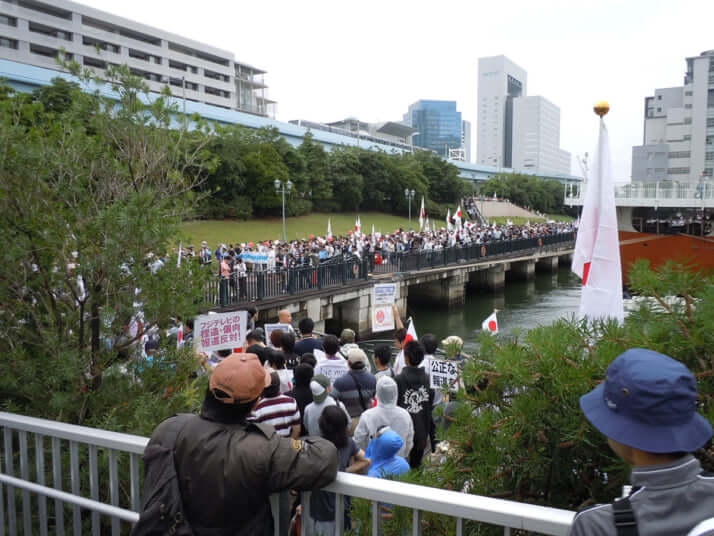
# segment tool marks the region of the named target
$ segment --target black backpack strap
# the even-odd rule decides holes
[[[637,521],[633,511],[629,496],[615,500],[612,504],[615,528],[617,532],[617,536],[639,536]],[[639,489],[640,488],[633,488],[630,495]]]
[[[364,412],[367,408],[367,406],[364,400],[363,394],[361,388],[361,386],[357,378],[354,374],[350,369],[349,374],[352,378],[356,386],[358,393],[360,404]]]

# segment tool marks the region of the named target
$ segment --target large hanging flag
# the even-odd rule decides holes
[[[600,126],[599,137],[591,176],[587,178],[586,192],[576,241],[571,270],[582,279],[582,290],[580,306],[580,315],[593,320],[611,317],[622,323],[624,316],[622,293],[622,276],[616,210],[612,177],[608,133],[603,117],[609,109],[608,103],[597,103],[594,110],[600,117]]]
[[[492,335],[498,334],[498,328],[497,311],[494,309],[493,313],[482,322],[482,331],[486,332]]]
[[[328,218],[327,234],[327,238],[330,239],[333,237],[331,227],[331,219]]]
[[[421,206],[419,216],[419,220],[418,218],[420,230],[423,230],[425,219],[424,197],[422,196],[421,202]]]
[[[447,209],[447,215],[446,219],[447,227],[447,231],[451,231],[452,230],[451,217],[450,209]]]

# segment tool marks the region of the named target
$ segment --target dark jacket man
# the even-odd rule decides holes
[[[333,444],[319,437],[294,440],[280,437],[272,426],[252,423],[246,420],[269,381],[270,377],[254,354],[233,354],[218,365],[211,376],[209,388],[199,416],[189,421],[178,436],[175,449],[176,466],[186,515],[196,536],[207,534],[227,534],[231,536],[258,535],[272,530],[272,518],[268,498],[270,494],[287,489],[305,490],[322,487],[334,480],[337,470],[337,452]],[[152,441],[160,440],[162,424],[152,434]]]
[[[435,439],[431,412],[433,404],[434,392],[430,388],[429,380],[424,369],[419,367],[424,357],[424,349],[418,341],[409,341],[404,348],[404,352],[406,365],[400,374],[395,378],[398,388],[398,406],[407,410],[411,415],[414,427],[414,443],[408,460],[412,468],[419,467],[426,447],[427,437],[431,437],[431,444],[433,449]]]

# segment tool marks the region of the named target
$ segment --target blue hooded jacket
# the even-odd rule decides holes
[[[373,439],[369,444],[366,453],[366,457],[371,459],[371,465],[367,476],[381,478],[398,477],[409,471],[410,467],[408,463],[404,458],[397,455],[403,444],[403,441],[397,433],[390,429],[386,431],[380,436]]]

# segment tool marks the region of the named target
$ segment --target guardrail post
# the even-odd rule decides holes
[[[257,275],[257,298],[258,300],[262,300],[264,298],[265,294],[265,288],[264,273],[262,272],[258,272]]]

